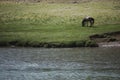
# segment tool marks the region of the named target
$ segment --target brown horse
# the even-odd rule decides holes
[[[82,20],[82,24],[83,28],[85,26],[89,27],[87,26],[92,27],[94,24],[94,20],[95,22],[94,18],[90,17],[86,17]]]

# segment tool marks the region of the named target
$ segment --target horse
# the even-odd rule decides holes
[[[86,17],[82,20],[82,24],[83,28],[85,26],[89,27],[87,26],[92,27],[94,24],[94,20],[95,22],[94,18],[90,17]]]

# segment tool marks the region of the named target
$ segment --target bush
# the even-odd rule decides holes
[[[9,43],[4,41],[0,42],[0,44],[1,47],[8,46],[9,46]]]
[[[76,47],[85,47],[85,42],[87,41],[80,41],[76,42]]]
[[[69,41],[71,42],[65,42],[64,47],[76,47],[76,43],[73,41]]]
[[[88,47],[98,47],[98,45],[95,41],[89,40],[87,42],[86,40],[85,46]]]

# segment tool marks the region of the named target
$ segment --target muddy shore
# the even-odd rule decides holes
[[[90,39],[95,41],[99,46],[100,47],[120,47],[120,31],[116,31],[118,32],[112,32],[100,34],[97,34],[90,36]]]

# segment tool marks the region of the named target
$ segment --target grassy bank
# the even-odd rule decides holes
[[[90,46],[96,46],[94,42],[89,40],[89,36],[95,34],[97,34],[109,32],[120,31],[120,6],[117,2],[111,1],[105,1],[101,2],[101,1],[96,2],[92,2],[76,4],[56,3],[52,4],[48,3],[21,3],[1,2],[0,5],[0,46],[9,46],[13,45],[20,46],[27,46],[46,47],[71,47]],[[93,27],[82,27],[81,24],[81,19],[88,15],[91,16],[95,18],[95,26]]]

